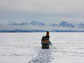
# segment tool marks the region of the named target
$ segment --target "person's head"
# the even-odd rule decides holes
[[[49,35],[49,31],[47,31],[46,36],[49,37],[51,37]]]

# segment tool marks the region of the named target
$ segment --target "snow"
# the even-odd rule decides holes
[[[36,32],[34,33],[0,33],[0,63],[84,63],[84,38],[83,40],[84,36],[84,34],[82,31],[81,33],[75,32],[71,33],[73,32],[62,33],[60,32],[57,33],[55,32],[56,33],[52,32],[50,34],[50,41],[51,41],[53,45],[50,46],[50,49],[41,49],[41,44],[40,44],[42,36],[46,34],[43,32],[36,33]]]

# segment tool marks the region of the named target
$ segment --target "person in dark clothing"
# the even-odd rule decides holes
[[[50,36],[49,37],[49,32],[47,30],[46,36],[43,36],[41,41],[42,47],[42,49],[49,49],[49,44],[51,44],[49,40]]]

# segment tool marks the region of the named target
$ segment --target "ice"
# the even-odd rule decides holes
[[[0,33],[0,63],[84,63],[84,34],[82,31],[81,33],[75,32],[71,33],[73,32],[68,32],[64,33],[60,32],[50,32],[50,40],[52,43],[52,45],[50,45],[50,49],[41,49],[41,39],[44,34],[45,36],[45,33],[43,32],[36,32],[34,33]]]

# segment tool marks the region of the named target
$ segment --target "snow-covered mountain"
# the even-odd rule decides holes
[[[7,24],[9,25],[14,25],[23,26],[27,26],[31,25],[32,27],[32,25],[35,26],[45,26],[45,24],[41,22],[35,21],[31,21],[30,23],[28,22],[17,22]]]
[[[67,32],[72,31],[84,31],[84,24],[82,23],[76,24],[75,22],[75,24],[67,22],[68,21],[63,21],[57,24],[58,23],[53,23],[47,24],[42,22],[36,21],[33,21],[29,22],[18,22],[10,23],[6,25],[0,25],[0,31],[3,32],[3,31],[6,32],[4,31],[9,32],[7,31],[14,32],[12,31],[16,32],[14,31],[18,32],[21,31],[22,32],[26,32],[37,31],[35,32],[40,31],[38,32],[43,31],[48,31],[46,30],[53,31],[69,31]]]
[[[50,24],[50,26],[55,27],[59,27],[59,25],[57,24]]]
[[[25,25],[29,25],[29,23],[14,23],[10,25],[22,25],[20,26]]]
[[[74,24],[66,22],[67,21],[64,21],[59,24],[59,25],[63,27],[75,28],[73,27],[75,27]]]
[[[84,28],[84,24],[80,23],[78,27],[80,28]]]
[[[35,21],[30,22],[31,25],[43,26],[45,26],[45,24],[41,22]]]

